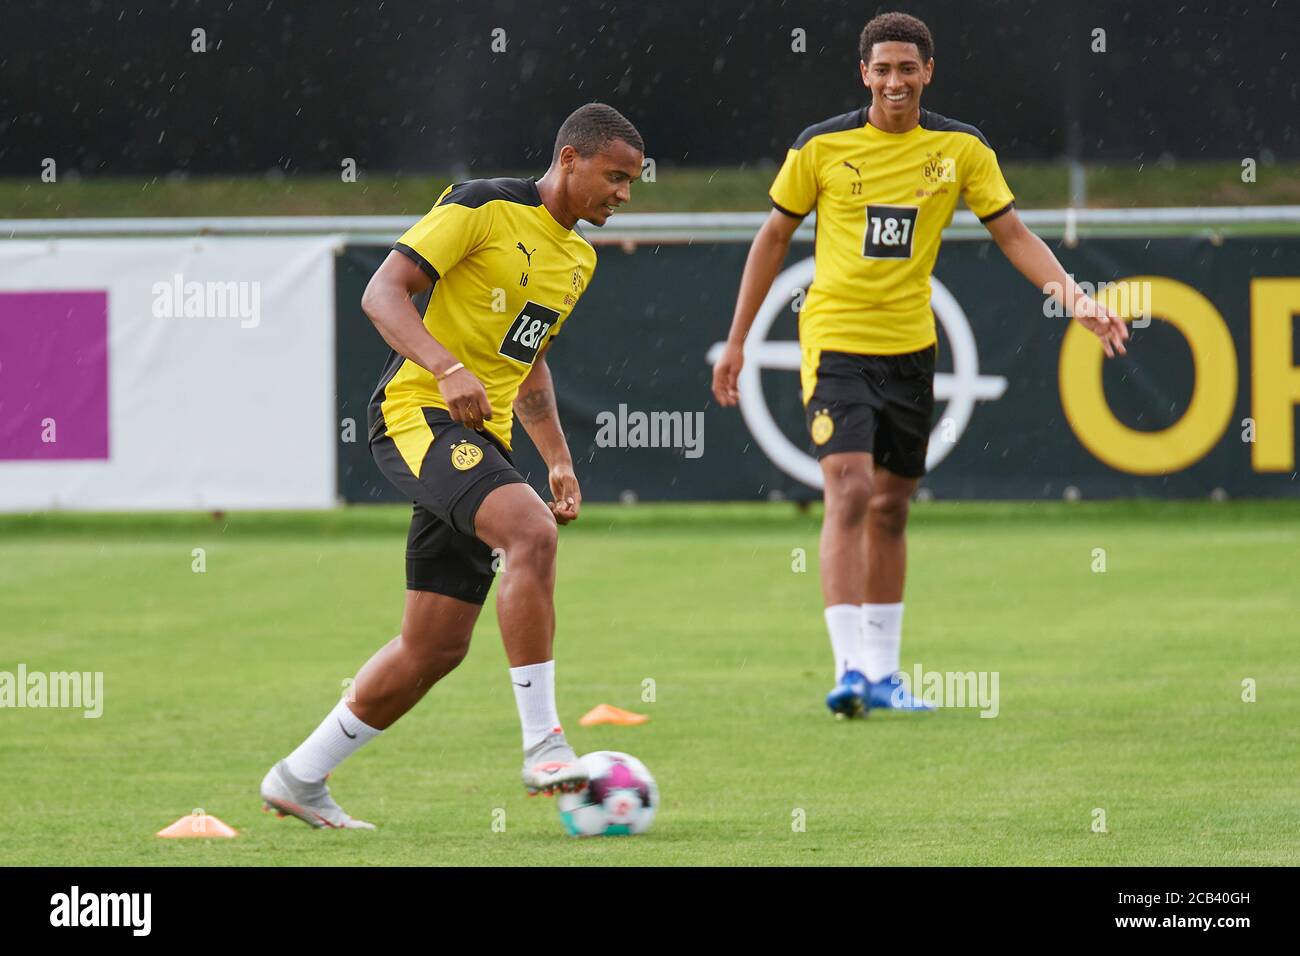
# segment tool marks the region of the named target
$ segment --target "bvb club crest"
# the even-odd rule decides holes
[[[927,184],[936,185],[946,182],[956,182],[956,160],[951,157],[944,157],[941,151],[933,154],[928,154],[922,170],[923,178]]]
[[[832,437],[834,429],[833,421],[827,410],[824,409],[816,413],[811,425],[811,437],[815,444],[819,446],[824,445]]]
[[[478,465],[483,460],[483,453],[482,449],[466,440],[451,446],[451,462],[457,470],[466,471]]]

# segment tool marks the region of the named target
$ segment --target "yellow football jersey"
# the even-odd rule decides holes
[[[493,414],[483,427],[509,449],[512,443],[513,403],[540,350],[556,336],[592,278],[596,263],[596,251],[580,232],[559,224],[544,206],[534,180],[503,178],[465,182],[447,188],[429,213],[407,231],[393,247],[413,260],[435,282],[422,318],[426,329],[484,384]],[[417,477],[432,434],[420,408],[447,408],[433,373],[393,352],[370,403],[371,440],[386,433],[392,439]]]
[[[977,129],[921,109],[919,126],[898,135],[870,125],[866,106],[807,128],[794,142],[769,192],[774,207],[797,218],[816,210],[815,275],[799,318],[799,336],[806,359],[811,349],[870,354],[900,354],[924,349],[936,341],[934,318],[929,306],[931,273],[937,257],[942,230],[950,223],[959,194],[982,221],[990,221],[1013,207],[1015,200],[1003,177],[994,152]]]

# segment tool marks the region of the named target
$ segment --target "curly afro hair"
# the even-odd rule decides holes
[[[932,58],[934,46],[931,34],[925,23],[918,18],[899,12],[890,12],[875,17],[866,24],[861,34],[859,46],[861,59],[865,63],[869,63],[873,46],[877,43],[886,42],[914,43],[920,52],[922,66]]]

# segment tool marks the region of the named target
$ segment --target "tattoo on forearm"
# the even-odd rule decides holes
[[[515,404],[516,413],[522,423],[527,424],[550,418],[557,415],[554,391],[549,387],[539,387],[531,390],[519,396]]]

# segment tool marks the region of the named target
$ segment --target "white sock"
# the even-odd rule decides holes
[[[550,661],[510,668],[510,676],[515,695],[522,731],[523,746],[525,751],[539,742],[551,731],[561,729],[556,707],[554,683],[555,661]]]
[[[835,678],[838,683],[846,670],[857,670],[865,673],[865,644],[862,632],[863,625],[860,606],[852,604],[838,604],[825,608],[824,615],[830,638],[835,659]]]
[[[900,670],[901,624],[904,604],[900,602],[891,604],[861,604],[862,625],[864,631],[866,676],[873,682],[878,682],[890,677]]]
[[[382,732],[364,723],[349,710],[345,701],[340,700],[330,713],[303,743],[286,758],[289,771],[295,777],[306,782],[320,782],[346,758]]]

